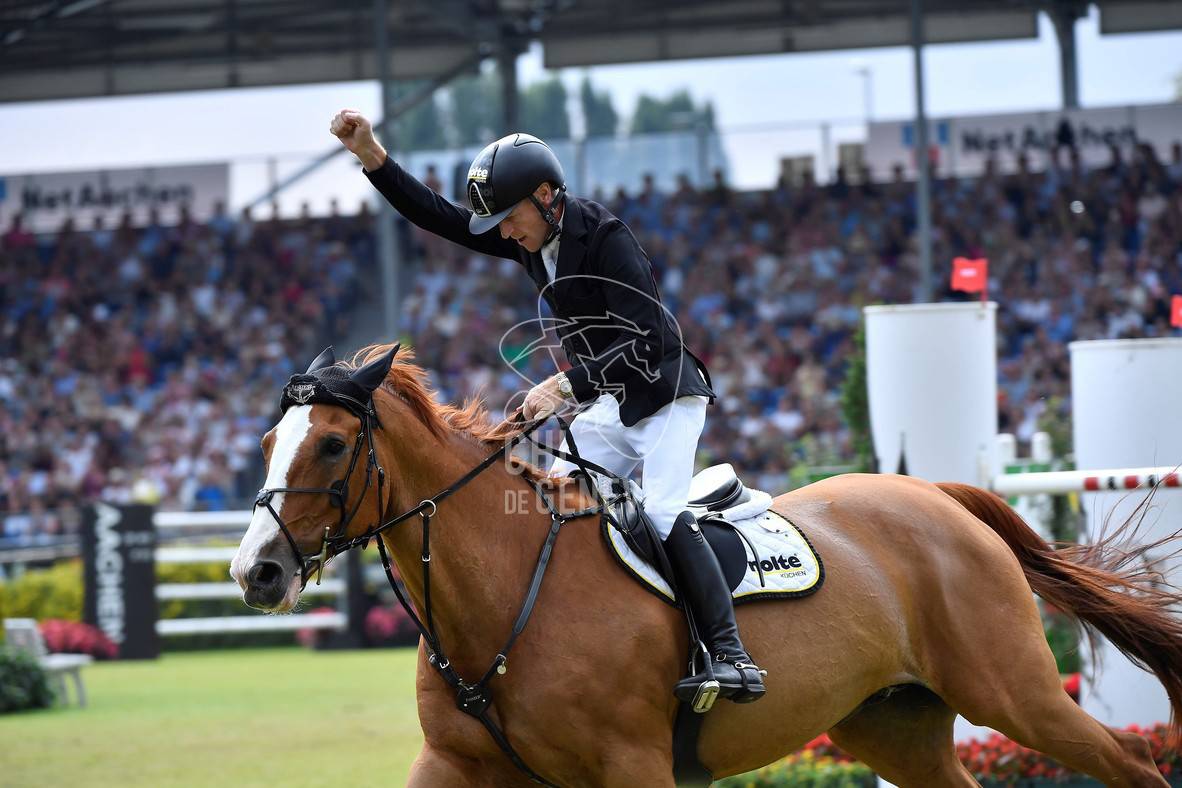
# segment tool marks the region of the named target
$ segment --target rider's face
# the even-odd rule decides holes
[[[511,213],[502,220],[498,225],[502,238],[515,240],[529,252],[539,252],[549,231],[549,226],[531,201],[527,198],[519,202]],[[543,206],[550,207],[555,193],[549,184],[543,183],[534,193]]]

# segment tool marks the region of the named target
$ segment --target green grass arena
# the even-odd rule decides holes
[[[65,707],[0,716],[0,785],[4,788],[179,786],[254,786],[403,785],[422,740],[414,699],[415,649],[321,652],[292,647],[282,648],[171,653],[149,662],[101,662],[84,669],[89,708]]]

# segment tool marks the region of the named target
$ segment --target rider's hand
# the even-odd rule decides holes
[[[528,421],[547,416],[555,412],[567,404],[567,400],[560,392],[558,382],[558,376],[554,375],[534,386],[528,393],[521,407],[523,417]]]
[[[378,169],[385,160],[386,152],[374,136],[372,124],[360,112],[350,109],[344,109],[337,113],[330,122],[330,132],[338,138],[344,146],[360,160],[367,170],[372,171]]]

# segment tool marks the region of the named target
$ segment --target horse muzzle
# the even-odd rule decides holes
[[[300,586],[298,575],[293,576],[281,563],[273,560],[259,559],[245,573],[243,599],[250,607],[269,612],[286,612],[294,606],[299,594]]]

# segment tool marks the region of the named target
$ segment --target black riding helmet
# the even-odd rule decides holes
[[[558,223],[550,209],[545,208],[533,194],[541,183],[550,182],[557,191],[555,206],[565,191],[565,179],[562,166],[553,152],[542,140],[524,133],[514,133],[497,140],[486,147],[476,156],[469,170],[467,180],[467,195],[474,213],[470,220],[470,233],[480,235],[494,228],[522,200],[529,197],[551,228],[547,242],[558,232]]]

